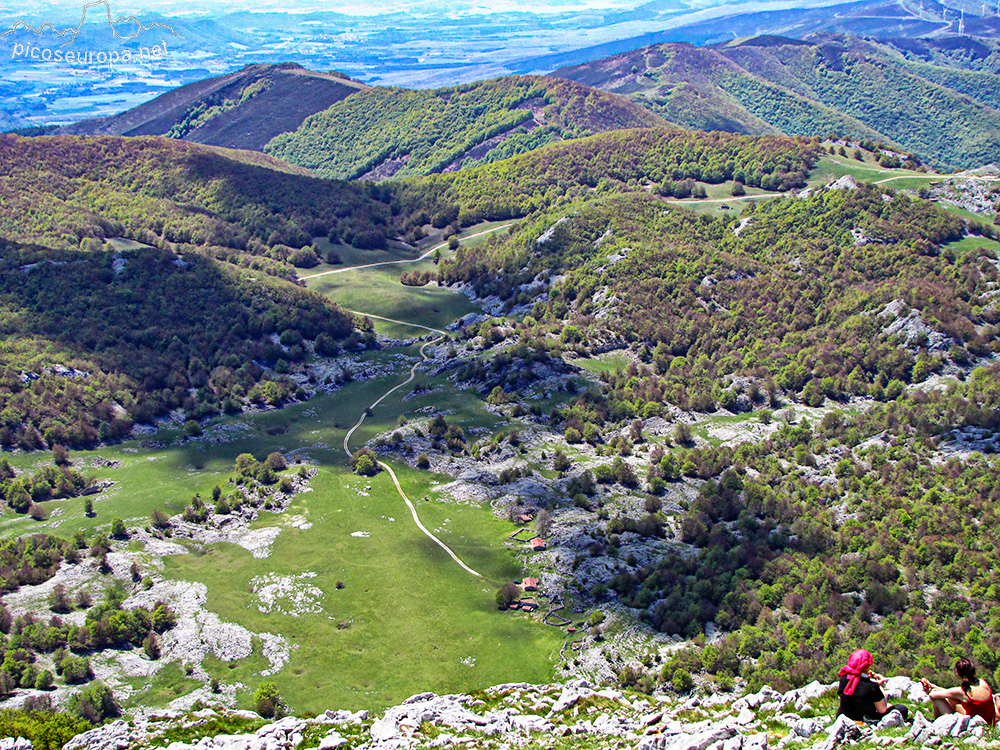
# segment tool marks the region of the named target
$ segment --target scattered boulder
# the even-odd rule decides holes
[[[769,686],[731,702],[730,696],[694,696],[680,703],[656,696],[638,696],[614,689],[600,689],[580,679],[567,684],[535,685],[520,683],[489,688],[480,696],[419,693],[373,718],[368,711],[330,710],[315,718],[285,717],[245,734],[207,736],[169,744],[166,750],[295,750],[310,741],[321,750],[356,747],[366,750],[412,750],[418,747],[441,748],[483,744],[517,748],[538,737],[580,737],[580,745],[606,746],[613,740],[637,750],[764,750],[804,745],[811,750],[839,750],[862,742],[877,745],[952,746],[956,740],[970,746],[982,743],[987,730],[984,720],[953,714],[931,721],[918,710],[905,737],[895,736],[905,724],[899,712],[891,712],[876,726],[860,724],[845,717],[805,717],[789,708],[826,694],[833,686],[814,683],[782,695]],[[218,708],[189,713],[167,712],[114,722],[79,735],[66,745],[66,750],[121,750],[161,745],[165,730],[173,726],[189,730],[220,716],[230,719],[259,720],[257,714]],[[788,727],[788,734],[775,743],[761,729],[761,712]],[[0,750],[33,750],[28,739],[0,739]],[[886,689],[891,694],[910,694],[911,684],[898,679]],[[677,714],[697,708],[705,718],[698,721],[680,721]]]
[[[878,729],[896,728],[904,726],[905,722],[901,713],[894,710],[885,715],[878,724]]]
[[[756,710],[768,703],[781,704],[784,700],[784,696],[780,693],[769,686],[765,685],[757,693],[745,696],[739,699],[733,703],[733,709],[739,711],[745,708]]]
[[[801,718],[794,722],[791,728],[791,734],[797,737],[808,738],[820,733],[824,731],[825,727],[824,723],[817,719],[811,718]]]

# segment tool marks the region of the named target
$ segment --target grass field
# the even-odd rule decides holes
[[[905,178],[916,181],[915,185],[928,184],[933,180],[943,179],[940,175],[928,175],[919,172],[902,169],[888,169],[881,167],[866,152],[864,161],[858,161],[850,157],[843,157],[836,155],[824,155],[809,175],[808,182],[810,186],[819,187],[848,174],[859,181],[870,182],[882,181],[888,178]],[[883,184],[890,186],[902,188],[903,184],[897,185],[895,180]]]
[[[870,154],[866,154],[864,161],[832,155],[823,156],[808,176],[807,183],[810,188],[822,187],[848,174],[860,182],[877,182],[886,187],[915,190],[921,186],[945,179],[940,175],[930,175],[902,169],[888,169],[881,167],[872,159]],[[706,199],[668,200],[696,213],[718,217],[739,215],[747,203],[770,200],[784,194],[765,191],[758,188],[746,187],[746,196],[732,197],[731,192],[734,182],[729,181],[714,185],[700,182],[706,189]]]
[[[623,369],[627,366],[630,360],[623,354],[618,352],[612,352],[595,357],[580,358],[573,360],[574,364],[592,373],[597,374]]]
[[[978,250],[980,248],[985,248],[1000,253],[1000,242],[985,237],[971,236],[948,244],[945,246],[956,252],[961,253]]]
[[[433,266],[429,261],[407,266],[386,266],[321,277],[307,281],[308,287],[329,297],[344,307],[360,312],[373,314],[404,321],[417,322],[430,327],[442,329],[465,314],[480,310],[466,297],[433,284],[422,287],[407,287],[400,284],[399,278],[403,270],[424,270]],[[376,331],[397,338],[407,338],[426,333],[413,328],[375,320]]]
[[[271,558],[257,559],[235,545],[213,545],[200,557],[175,555],[166,561],[169,576],[206,583],[209,590],[208,608],[256,632],[282,633],[293,646],[291,660],[277,679],[284,697],[298,711],[317,711],[330,706],[355,708],[389,705],[424,689],[445,692],[473,689],[511,680],[544,681],[550,677],[551,661],[562,644],[562,632],[495,609],[494,594],[503,581],[522,576],[520,567],[503,543],[514,526],[497,520],[480,508],[440,502],[432,495],[430,474],[394,465],[402,484],[412,498],[432,497],[430,501],[415,500],[423,522],[472,567],[484,575],[482,579],[469,575],[416,529],[386,473],[365,480],[344,469],[324,469],[313,482],[314,492],[299,496],[287,512],[303,516],[314,526],[306,531],[287,527],[276,540]],[[293,577],[306,572],[317,574],[308,582],[323,591],[322,614],[260,613],[255,606],[247,585],[253,577],[270,573]],[[217,664],[213,670],[220,679],[237,678],[254,685],[254,676]],[[351,532],[368,532],[369,537],[353,537]]]
[[[441,244],[435,240],[421,245],[417,252],[392,249],[381,251],[365,251],[342,245],[335,246],[343,261],[341,265],[323,264],[315,268],[300,271],[300,277],[323,273],[327,275],[305,280],[308,286],[349,309],[441,329],[468,313],[480,310],[464,296],[432,284],[422,287],[407,287],[398,282],[403,272],[433,271],[436,267],[431,258],[417,262],[411,262],[428,250]],[[467,228],[459,237],[460,241],[471,246],[487,241],[494,230],[505,225],[500,222],[490,222]],[[395,338],[408,338],[421,333],[411,327],[375,320],[376,331]],[[344,271],[348,266],[383,262],[388,261],[408,261],[403,263],[349,271]],[[455,254],[444,246],[440,251],[441,257],[450,258]],[[317,240],[323,251],[330,246],[326,240]]]

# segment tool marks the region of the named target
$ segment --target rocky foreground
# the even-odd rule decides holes
[[[122,750],[155,746],[176,750],[287,750],[350,748],[369,750],[411,750],[418,748],[633,748],[640,750],[806,750],[831,750],[841,745],[864,748],[888,746],[958,748],[1000,747],[996,732],[980,720],[952,714],[931,722],[920,711],[928,711],[920,685],[906,678],[893,678],[887,685],[887,697],[917,709],[913,723],[904,725],[898,713],[891,713],[878,726],[859,726],[843,717],[833,720],[836,702],[835,686],[816,683],[782,694],[768,687],[755,694],[738,697],[731,693],[681,700],[595,688],[583,680],[564,685],[505,684],[470,695],[418,694],[376,716],[367,711],[329,711],[316,718],[289,717],[267,723],[251,712],[204,709],[190,713],[165,712],[117,721],[78,736],[65,746],[67,750]],[[25,740],[0,740],[0,750],[31,748]]]

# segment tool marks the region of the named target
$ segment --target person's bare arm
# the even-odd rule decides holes
[[[957,700],[959,701],[966,700],[968,697],[961,687],[947,688],[947,689],[934,686],[928,694],[931,700],[941,699],[946,700]]]
[[[870,671],[869,676],[879,687],[883,687],[887,679],[885,676],[879,673],[871,672]],[[876,701],[874,705],[877,712],[884,715],[889,709],[887,701],[884,697],[882,700]]]

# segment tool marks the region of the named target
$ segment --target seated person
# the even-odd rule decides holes
[[[842,714],[857,722],[878,722],[891,711],[895,710],[899,712],[905,722],[908,716],[908,708],[902,705],[888,705],[881,687],[886,681],[885,676],[870,671],[873,661],[872,655],[863,648],[853,652],[846,666],[841,668],[838,692],[840,703],[837,713],[838,716]]]
[[[976,676],[976,668],[968,658],[962,658],[956,662],[954,670],[961,683],[959,687],[945,689],[931,683],[925,678],[920,681],[932,704],[935,718],[945,714],[957,713],[970,716],[980,716],[991,726],[996,725],[998,716],[993,694],[989,684]]]

